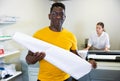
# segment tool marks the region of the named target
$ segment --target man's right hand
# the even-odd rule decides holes
[[[35,53],[34,54],[35,58],[39,60],[37,61],[41,61],[45,56],[46,55],[45,52],[37,52]]]
[[[30,51],[29,51],[27,56],[26,57],[26,62],[29,64],[35,64],[37,62],[42,60],[45,56],[46,55],[45,52],[38,52],[34,53]]]

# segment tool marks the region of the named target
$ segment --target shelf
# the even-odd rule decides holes
[[[14,50],[16,51],[9,51],[4,54],[2,54],[1,53],[0,58],[11,55],[21,52],[18,50]]]
[[[2,79],[1,81],[8,81],[13,78],[23,73],[20,71],[18,71],[15,73],[16,74],[6,79]]]
[[[11,24],[16,23],[16,22],[18,18],[14,16],[9,16],[3,15],[5,16],[0,16],[0,24]]]
[[[6,48],[4,54],[0,54],[0,59],[1,63],[4,63],[4,59],[7,61],[7,60],[8,59],[3,57],[9,57],[7,56],[18,54],[20,53],[20,51],[16,49],[11,50],[7,49]],[[1,35],[0,38],[0,44],[2,48],[2,46],[5,47],[4,45],[6,45],[2,42],[7,41],[12,39],[12,36],[8,35]],[[0,81],[10,81],[14,79],[16,79],[14,78],[22,74],[22,72],[20,71],[16,71],[16,69],[12,76],[9,77],[5,79],[1,79]],[[8,70],[13,69],[11,67],[9,68],[7,68]],[[1,24],[1,23],[0,22],[0,24]],[[2,22],[2,24],[3,24],[3,23]],[[6,24],[7,24],[7,23],[6,22]],[[13,56],[11,56],[11,57],[12,57]],[[7,64],[7,63],[6,62],[6,64]],[[9,72],[8,73],[9,75]],[[5,69],[5,70],[6,70],[6,69]]]
[[[17,22],[15,21],[4,21],[0,22],[0,24],[12,24]]]
[[[10,36],[0,36],[0,41],[3,41],[12,39],[12,37]]]

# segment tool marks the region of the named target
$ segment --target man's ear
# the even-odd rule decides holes
[[[48,18],[51,19],[50,16],[50,14],[48,14]]]
[[[65,20],[66,18],[66,14],[64,18]]]

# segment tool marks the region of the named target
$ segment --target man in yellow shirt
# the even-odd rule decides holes
[[[37,32],[32,36],[36,38],[47,42],[62,48],[66,50],[68,50],[78,55],[77,50],[77,44],[76,37],[70,32],[64,28],[63,29],[62,25],[66,17],[65,12],[65,8],[64,4],[60,3],[54,3],[51,8],[49,16],[49,18],[51,22],[50,21],[50,26],[46,26],[46,27],[37,31]],[[39,61],[40,63],[40,68],[38,76],[38,81],[72,81],[72,78],[70,78],[70,75],[60,70],[60,69],[48,62],[43,59],[45,57],[45,53],[43,52],[38,53],[40,52],[38,52],[34,53],[30,51],[29,50],[27,57],[26,55],[26,60],[28,64],[33,64]],[[96,65],[94,61],[91,61],[91,62],[94,68],[95,66],[96,68]]]

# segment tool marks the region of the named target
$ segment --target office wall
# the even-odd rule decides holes
[[[120,22],[119,24],[120,18],[120,1],[118,0],[65,0],[67,1],[62,1],[66,6],[66,19],[64,24],[62,25],[66,28],[75,34],[77,38],[78,42],[78,47],[79,49],[83,49],[85,39],[89,37],[93,31],[94,33],[95,31],[96,23],[100,21],[104,22],[106,31],[109,35],[110,37],[111,49],[117,50],[120,49],[120,43],[119,30]],[[43,27],[44,26],[49,25],[49,21],[48,16],[47,16],[49,12],[49,8],[52,2],[53,1],[45,0],[0,0],[0,16],[5,15],[18,17],[18,22],[17,22],[14,24],[4,25],[0,25],[0,31],[4,31],[5,34],[12,34],[16,31],[18,31],[26,33],[30,35],[31,35],[38,29]]]
[[[17,22],[12,24],[8,24],[0,23],[0,34],[2,33],[4,35],[12,35],[17,31],[25,33],[31,35],[38,29],[44,26],[49,25],[48,15],[50,3],[48,0],[0,0],[0,17],[5,16],[14,16],[18,18]],[[2,42],[0,40],[0,44],[3,44],[6,52],[8,50],[13,50],[18,49],[22,51],[24,48],[22,46],[11,40]],[[21,66],[19,56],[21,55],[20,53],[16,55],[11,55],[5,58],[5,61],[12,63],[15,63],[16,65],[16,69],[19,70],[21,69]]]
[[[108,33],[110,37],[111,49],[118,50],[120,50],[120,36],[119,38],[120,31],[119,33],[120,29],[120,14],[119,16],[120,12],[120,0],[67,0],[69,1],[64,1],[64,4],[65,2],[67,8],[66,13],[67,16],[66,21],[64,25],[66,27],[69,29],[77,36],[78,44],[79,49],[82,49],[84,46],[84,40],[89,37],[91,33],[95,32],[96,23],[100,21],[102,21],[105,25],[105,29],[107,33]]]
[[[5,35],[12,35],[17,31],[25,33],[31,35],[38,29],[47,25],[49,25],[48,15],[49,11],[50,2],[47,0],[0,0],[0,17],[3,16],[13,16],[17,17],[17,22],[12,24],[0,24],[0,32],[4,33],[2,34]],[[19,49],[21,49],[20,47],[22,46],[18,45],[12,41],[8,41],[10,42],[5,42],[7,46],[6,48],[12,49],[16,47]],[[11,44],[8,43],[12,43],[12,47]]]

